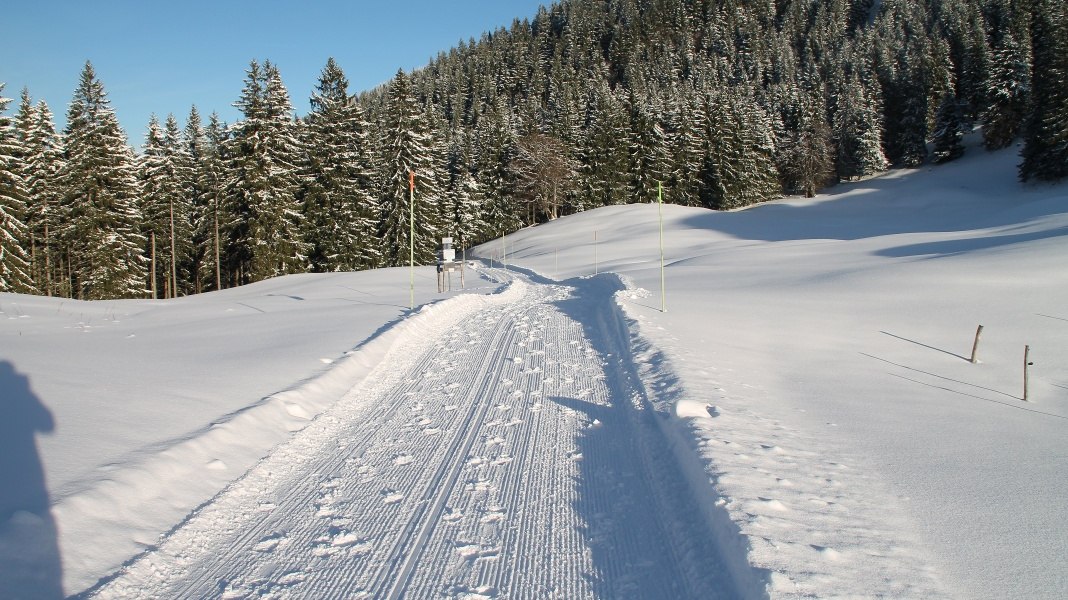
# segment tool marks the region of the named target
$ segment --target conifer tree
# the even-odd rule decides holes
[[[191,218],[193,189],[191,160],[181,141],[181,133],[173,116],[168,117],[162,129],[156,117],[152,115],[141,159],[142,220],[144,233],[149,241],[146,250],[155,269],[150,275],[149,287],[155,297],[175,298],[179,292],[190,292],[189,271],[192,260],[192,243]]]
[[[989,68],[987,72],[985,90],[986,106],[982,113],[984,146],[989,150],[1004,148],[1011,144],[1019,132],[1024,122],[1030,97],[1030,53],[1028,48],[1018,42],[1010,30],[1001,36],[992,52]]]
[[[1019,167],[1019,178],[1024,181],[1034,179],[1052,181],[1068,176],[1068,8],[1060,0],[1035,0],[1031,34],[1033,63],[1031,111],[1024,134],[1024,146],[1021,153],[1023,159]]]
[[[410,251],[414,253],[414,261],[418,264],[428,264],[434,260],[437,244],[435,237],[438,230],[434,205],[439,198],[437,162],[431,152],[433,142],[426,120],[415,98],[410,78],[402,71],[398,71],[389,86],[379,148],[382,157],[380,186],[383,228],[384,262],[388,267],[408,264]],[[409,184],[413,173],[415,182],[414,205]],[[414,214],[414,237],[410,234]]]
[[[706,107],[706,127],[709,146],[701,171],[701,197],[704,205],[716,209],[739,208],[776,197],[781,191],[778,181],[779,175],[774,158],[774,135],[769,118],[755,103],[751,97],[738,95],[738,89],[710,94]]]
[[[641,99],[632,96],[629,103],[630,115],[630,134],[628,150],[630,155],[631,193],[631,197],[638,201],[648,201],[656,197],[656,192],[660,183],[668,180],[670,158],[666,134],[656,114],[649,108],[641,105]]]
[[[803,193],[807,197],[814,197],[815,193],[830,181],[834,172],[834,154],[831,139],[831,131],[824,116],[824,108],[822,98],[814,98],[804,97],[797,108],[797,121],[790,130],[780,152],[779,167],[785,190]]]
[[[957,100],[953,93],[947,93],[940,104],[936,119],[936,124],[933,136],[933,159],[935,163],[943,163],[957,159],[964,154],[964,147],[962,141],[964,135],[961,111]]]
[[[460,247],[468,247],[475,243],[485,242],[490,237],[486,235],[487,225],[484,216],[485,190],[471,172],[464,172],[459,177],[456,185],[454,205],[456,209],[455,228],[458,234]]]
[[[854,76],[845,87],[842,95],[839,99],[833,121],[833,135],[836,146],[836,166],[838,177],[845,180],[873,175],[885,170],[889,165],[882,148],[882,133],[881,116],[873,93],[869,93],[861,80]]]
[[[112,109],[103,85],[97,78],[92,65],[87,61],[67,114],[67,125],[64,134],[66,157],[60,176],[63,191],[62,210],[61,250],[73,296],[83,299],[98,299],[140,297],[146,293],[147,267],[144,251],[146,240],[140,232],[140,217],[137,205],[139,190],[135,157]]]
[[[23,150],[11,119],[3,115],[11,99],[0,97],[0,292],[31,293],[35,291],[28,254],[25,250],[29,240],[29,230],[23,222],[28,194],[23,176],[25,170],[22,158]],[[0,82],[0,94],[5,86]]]
[[[485,241],[484,235],[487,228],[484,217],[485,191],[472,173],[472,163],[469,136],[462,131],[456,132],[450,143],[447,158],[448,183],[446,193],[451,196],[451,205],[454,211],[451,230],[455,233],[459,247],[465,247]]]
[[[630,170],[628,141],[631,137],[627,115],[620,101],[604,81],[589,91],[589,102],[581,152],[583,167],[581,172],[582,190],[588,204],[593,207],[629,203],[632,199],[628,182]]]
[[[302,195],[309,239],[312,243],[310,260],[314,271],[336,271],[372,268],[380,264],[381,250],[377,242],[378,206],[374,193],[371,150],[368,134],[369,125],[359,104],[348,92],[348,80],[334,59],[330,58],[323,70],[311,101],[312,110],[304,127],[308,169],[303,185]]]
[[[484,114],[475,128],[475,155],[474,160],[479,183],[486,196],[484,215],[487,235],[491,238],[518,230],[522,225],[520,208],[515,201],[515,176],[509,168],[518,153],[518,137],[503,102],[499,102]]]
[[[224,230],[225,224],[232,221],[226,212],[228,205],[226,201],[228,174],[227,167],[229,157],[225,154],[229,145],[228,128],[221,121],[217,113],[212,113],[209,118],[209,122],[204,131],[204,151],[199,155],[198,168],[203,188],[203,197],[200,204],[201,208],[196,215],[196,238],[199,242],[198,252],[202,258],[200,283],[203,290],[218,290],[223,288],[224,281],[230,280],[229,271],[225,280],[223,275],[225,243],[223,236],[227,235]]]
[[[241,98],[235,104],[245,117],[234,126],[229,155],[228,211],[229,259],[237,283],[247,283],[285,274],[306,271],[309,245],[303,239],[303,214],[297,198],[300,170],[301,153],[290,99],[276,67],[267,60],[262,67],[255,61],[251,61]]]
[[[168,205],[172,202],[176,191],[168,176],[162,131],[157,117],[153,114],[150,118],[140,160],[142,234],[147,238],[146,253],[150,260],[149,281],[146,283],[152,298],[169,297],[169,250],[165,242],[168,230]]]
[[[179,294],[189,294],[195,290],[192,280],[193,256],[193,207],[196,194],[195,178],[196,172],[189,150],[184,142],[182,130],[173,114],[169,114],[164,123],[164,147],[169,169],[169,177],[172,181],[176,191],[173,202],[169,206],[169,242],[171,258],[170,270],[172,296]]]
[[[189,237],[188,256],[188,270],[186,282],[191,293],[201,293],[210,270],[208,253],[212,243],[210,227],[205,227],[205,223],[210,217],[212,196],[206,166],[211,150],[201,117],[196,106],[192,106],[179,140],[180,152],[176,155],[182,162],[180,172],[182,176],[181,185],[188,204],[188,233]]]
[[[673,203],[689,206],[697,206],[701,204],[700,192],[701,188],[700,176],[704,167],[707,152],[705,112],[699,105],[695,95],[686,88],[678,89],[667,117],[669,125],[668,137],[671,150],[669,166],[670,182],[668,186]]]
[[[70,293],[66,290],[57,290],[57,255],[55,241],[59,215],[60,186],[57,178],[62,164],[62,146],[55,128],[52,112],[43,100],[34,105],[27,90],[24,89],[16,121],[16,127],[23,151],[24,180],[27,192],[25,222],[29,230],[29,252],[35,284],[39,291],[50,296],[56,293]]]

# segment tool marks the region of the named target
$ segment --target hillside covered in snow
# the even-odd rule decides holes
[[[663,205],[665,284],[661,289],[658,205],[603,207],[520,231],[472,250],[464,288],[438,296],[433,268],[416,268],[416,309],[410,311],[408,269],[287,276],[223,291],[167,300],[80,301],[0,293],[0,377],[5,415],[0,447],[0,592],[1,597],[595,597],[853,597],[1058,598],[1068,592],[1068,433],[1068,186],[1016,184],[1014,151],[984,152],[973,146],[962,160],[937,168],[901,171],[831,189],[812,199],[789,198],[730,213]],[[969,361],[977,326],[984,326],[975,364]],[[1023,400],[1025,346],[1029,347],[1028,402]]]

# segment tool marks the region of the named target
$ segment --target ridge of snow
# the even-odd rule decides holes
[[[413,340],[430,339],[441,329],[487,305],[507,303],[519,293],[520,284],[508,282],[492,295],[460,295],[419,307],[410,317],[400,320],[373,335],[330,365],[324,372],[222,418],[162,450],[125,463],[105,480],[57,501],[53,507],[64,565],[64,588],[79,591],[94,583],[99,573],[110,572],[141,550],[154,547],[154,539],[184,519],[198,504],[206,503],[238,473],[245,471],[263,457],[269,449],[303,428],[367,377],[378,366],[393,359],[401,347],[409,352]],[[95,539],[97,545],[86,546],[85,539]]]

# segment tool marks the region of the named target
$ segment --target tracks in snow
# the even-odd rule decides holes
[[[619,354],[628,342],[599,323],[598,311],[610,310],[611,293],[582,281],[572,287],[521,282],[517,301],[487,307],[432,340],[408,340],[344,399],[278,449],[93,595],[100,597],[168,597],[467,598],[728,597],[734,596],[696,505],[714,498],[693,498],[649,409]]]

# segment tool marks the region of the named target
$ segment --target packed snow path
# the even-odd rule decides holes
[[[573,287],[518,279],[512,283],[514,301],[491,304],[432,340],[409,339],[341,401],[225,490],[92,595],[97,597],[534,598],[710,598],[735,596],[699,509],[627,364],[625,339],[603,319],[615,288],[592,279],[577,281]]]

